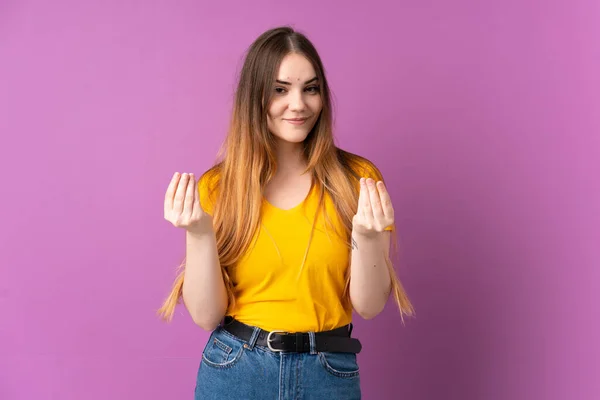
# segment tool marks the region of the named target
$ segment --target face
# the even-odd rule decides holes
[[[268,112],[268,130],[279,139],[287,142],[296,143],[303,142],[314,126],[320,114],[322,106],[320,87],[314,68],[308,59],[301,55],[293,53],[287,55],[282,61],[274,88],[274,92]]]

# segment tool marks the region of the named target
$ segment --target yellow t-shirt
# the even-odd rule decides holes
[[[321,331],[333,329],[352,322],[352,305],[342,299],[345,283],[345,276],[350,260],[350,249],[347,243],[326,226],[322,216],[318,218],[305,262],[301,268],[308,244],[312,225],[318,207],[318,191],[314,186],[303,202],[295,207],[287,210],[279,209],[263,199],[261,224],[250,247],[229,273],[234,285],[235,306],[228,314],[242,322],[268,330],[283,330],[289,332]],[[331,198],[326,195],[324,200],[327,214],[337,232],[343,232],[343,226],[336,213]],[[206,194],[206,185],[199,185],[201,202],[206,211],[212,213]],[[375,179],[379,172],[366,167],[363,176]]]

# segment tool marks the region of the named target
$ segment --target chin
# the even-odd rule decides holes
[[[280,134],[276,135],[280,140],[291,143],[302,143],[307,138],[308,134],[309,133],[292,132],[294,133],[288,133]]]
[[[296,138],[279,137],[280,141],[288,143],[299,144],[299,143],[303,143],[306,138],[307,137],[299,138],[294,137]]]
[[[303,135],[301,136],[296,136],[292,137],[287,141],[298,143],[304,142],[308,135]]]

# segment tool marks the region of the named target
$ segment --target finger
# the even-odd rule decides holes
[[[182,215],[186,220],[191,218],[192,213],[193,209],[194,195],[195,179],[193,174],[190,174],[189,177],[185,195],[184,207]]]
[[[364,178],[360,178],[359,183],[359,194],[357,210],[357,214],[360,215],[364,215],[364,205],[365,207],[364,200],[365,194],[363,182]]]
[[[373,219],[373,213],[371,204],[370,199],[369,191],[367,187],[366,179],[362,178],[364,179],[361,179],[361,190],[363,193],[363,199],[362,212],[365,217],[369,221]]]
[[[181,177],[179,173],[176,171],[172,178],[165,194],[164,207],[165,216],[173,209],[174,198],[176,189],[179,181]]]
[[[386,218],[394,218],[394,212],[393,207],[390,196],[383,182],[378,182],[377,189],[378,189],[383,213]]]
[[[367,185],[369,193],[369,197],[371,205],[374,218],[378,220],[382,219],[384,216],[383,212],[380,198],[379,193],[376,186],[376,182],[372,179],[367,179]]]
[[[187,173],[183,173],[181,178],[179,181],[174,198],[173,209],[172,207],[173,212],[178,215],[182,214],[184,207],[184,203],[189,177]]]

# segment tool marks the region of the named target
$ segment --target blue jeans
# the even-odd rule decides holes
[[[312,351],[309,353],[275,352],[266,347],[256,345],[259,329],[255,328],[254,333],[248,342],[244,341],[229,333],[219,326],[211,335],[204,349],[197,377],[195,392],[195,400],[223,399],[242,400],[288,400],[295,399],[312,400],[353,400],[361,398],[359,370],[355,353],[330,353],[314,351],[314,335],[310,333]]]

